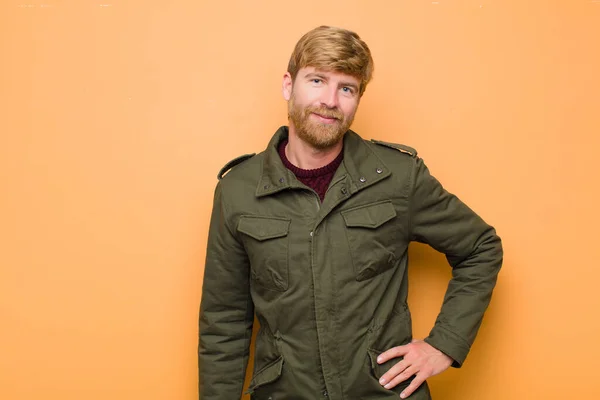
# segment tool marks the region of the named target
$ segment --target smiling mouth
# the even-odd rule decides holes
[[[321,119],[333,120],[337,120],[339,119],[333,116],[326,116],[316,113],[312,113],[318,117],[323,118]]]

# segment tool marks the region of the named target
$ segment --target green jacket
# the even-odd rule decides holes
[[[426,341],[452,358],[456,368],[462,364],[473,342],[490,299],[502,261],[502,245],[496,231],[431,176],[422,160],[409,147],[362,139],[351,130],[344,136],[344,160],[333,177],[323,203],[284,166],[277,152],[277,145],[289,132],[282,126],[263,153],[230,163],[224,170],[237,163],[217,184],[210,227],[200,311],[199,375],[201,400],[235,400],[240,398],[246,370],[254,313],[260,324],[255,350],[254,374],[249,390],[255,400],[395,400],[408,382],[388,391],[378,383],[379,377],[400,359],[377,365],[377,354],[393,347],[409,343],[412,338],[410,312],[407,305],[407,280],[408,246],[411,241],[426,243],[446,255],[453,272],[440,314]],[[431,398],[426,383],[408,399],[422,400]]]

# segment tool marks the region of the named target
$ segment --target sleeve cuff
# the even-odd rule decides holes
[[[438,326],[433,328],[428,337],[423,340],[453,359],[452,367],[456,368],[460,368],[463,364],[470,349],[470,345],[463,339],[451,332],[441,327]]]

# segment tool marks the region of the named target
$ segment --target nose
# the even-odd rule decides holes
[[[339,101],[338,92],[337,88],[333,85],[326,88],[323,92],[321,99],[321,104],[326,107],[331,109],[339,107]]]

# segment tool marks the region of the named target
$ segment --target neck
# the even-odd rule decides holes
[[[290,125],[288,143],[285,149],[285,154],[288,160],[295,166],[299,168],[308,170],[321,168],[331,163],[341,153],[343,146],[343,140],[341,140],[332,147],[325,149],[316,149],[298,137]]]

